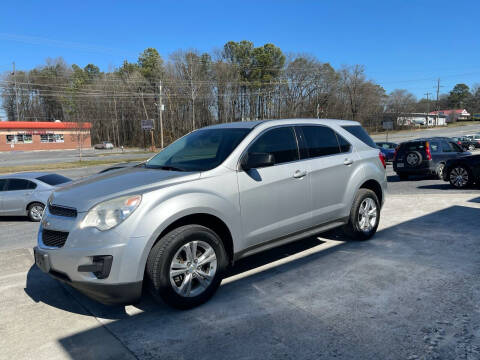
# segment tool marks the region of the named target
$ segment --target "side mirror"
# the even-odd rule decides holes
[[[264,167],[273,166],[275,163],[274,155],[269,153],[248,153],[243,159],[241,165],[242,169],[245,171],[252,169]]]

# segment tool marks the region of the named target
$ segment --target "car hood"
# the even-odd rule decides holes
[[[480,159],[480,154],[472,154],[469,152],[464,152],[463,154],[456,158],[447,160],[447,164],[455,163],[456,162],[461,160],[462,161],[473,159]]]
[[[199,172],[184,172],[170,171],[155,169],[148,169],[144,167],[136,167],[117,170],[92,176],[83,180],[75,181],[55,190],[51,198],[52,204],[76,208],[78,212],[84,212],[100,202],[121,196],[133,194],[140,194],[160,188],[197,179],[201,176]]]

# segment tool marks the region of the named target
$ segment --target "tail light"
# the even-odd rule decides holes
[[[432,160],[432,156],[431,154],[429,142],[427,140],[426,145],[426,150],[427,160]]]
[[[457,142],[458,145],[462,145],[462,142],[460,141]]]
[[[382,164],[386,170],[386,160],[385,155],[381,152],[379,152],[379,158],[382,163]]]

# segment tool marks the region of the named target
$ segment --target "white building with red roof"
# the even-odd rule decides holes
[[[450,122],[454,120],[460,121],[463,120],[469,120],[471,115],[472,114],[468,113],[466,109],[451,109],[447,110],[442,110],[430,112],[429,115],[445,115],[447,118],[447,122]]]

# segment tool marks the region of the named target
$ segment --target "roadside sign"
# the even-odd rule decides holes
[[[150,119],[146,120],[141,120],[141,124],[142,130],[153,130],[154,128],[154,121]]]
[[[382,124],[384,130],[393,130],[393,121],[383,121]]]

